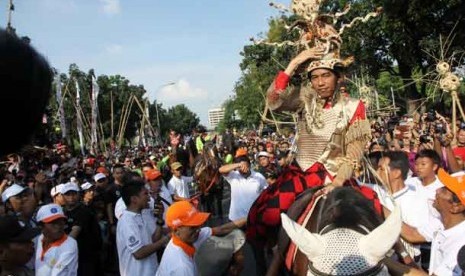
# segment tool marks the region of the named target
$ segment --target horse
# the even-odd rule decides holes
[[[286,212],[281,214],[282,227],[279,233],[278,246],[279,253],[283,256],[287,268],[294,275],[389,275],[387,270],[381,261],[392,247],[400,235],[401,223],[400,211],[397,207],[390,216],[383,222],[381,216],[376,212],[372,202],[365,197],[357,190],[351,187],[343,187],[337,188],[327,195],[323,195],[320,187],[307,190],[300,195]]]
[[[201,207],[202,210],[216,214],[221,217],[223,216],[222,200],[223,186],[222,178],[220,176],[219,169],[222,164],[216,145],[212,142],[206,142],[201,153],[195,159],[193,173],[194,180],[198,185]],[[214,210],[214,203],[216,203],[216,213]]]

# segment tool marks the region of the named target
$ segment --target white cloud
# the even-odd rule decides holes
[[[117,44],[110,44],[112,45],[107,45],[105,48],[106,53],[112,55],[117,55],[122,53],[123,49],[123,47],[121,45]]]
[[[191,85],[186,79],[181,79],[172,85],[166,85],[160,88],[160,90],[156,92],[156,96],[160,101],[165,102],[169,104],[182,102],[185,101],[201,101],[207,99],[208,93],[204,90],[200,88],[196,88]]]
[[[103,12],[106,14],[111,15],[115,15],[120,13],[121,11],[120,1],[118,0],[100,0],[100,1],[103,5]]]

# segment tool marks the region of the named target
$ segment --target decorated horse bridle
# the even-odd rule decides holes
[[[359,273],[353,274],[342,275],[343,276],[375,276],[377,275],[383,270],[384,266],[381,260],[376,265],[369,269]],[[336,274],[327,274],[320,271],[313,266],[312,262],[309,262],[308,267],[312,274],[316,276],[342,276],[340,274],[334,275]],[[328,224],[318,233],[322,235],[331,231],[332,230],[337,229],[336,225],[332,224]],[[362,234],[367,234],[370,232],[365,226],[361,225],[357,225],[357,227],[355,228],[350,228],[353,230],[358,232]]]

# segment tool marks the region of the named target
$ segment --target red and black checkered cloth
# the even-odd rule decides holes
[[[248,214],[246,235],[247,241],[256,246],[263,247],[268,242],[275,243],[281,223],[280,217],[280,213],[286,212],[295,200],[297,196],[307,189],[323,185],[326,177],[329,175],[324,166],[320,163],[316,163],[304,172],[297,166],[291,165],[286,168],[281,174],[274,185],[270,186],[262,192],[253,204]],[[373,201],[376,210],[381,214],[381,207],[375,193],[370,189],[365,187],[360,187],[352,180],[348,185],[353,186],[358,189],[369,199]]]

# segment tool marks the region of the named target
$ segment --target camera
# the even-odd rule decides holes
[[[398,117],[392,117],[392,119],[391,117],[387,123],[387,128],[388,132],[392,133],[397,125],[398,125],[400,121]]]
[[[419,138],[420,143],[423,144],[428,143],[432,140],[431,139],[428,135],[421,135]]]
[[[429,112],[428,110],[425,120],[428,122],[434,122],[436,118],[436,115],[434,110],[430,110]]]
[[[434,128],[435,133],[441,134],[445,134],[446,133],[446,129],[445,129],[443,124],[442,123],[438,123],[437,125],[436,123],[435,130]]]

